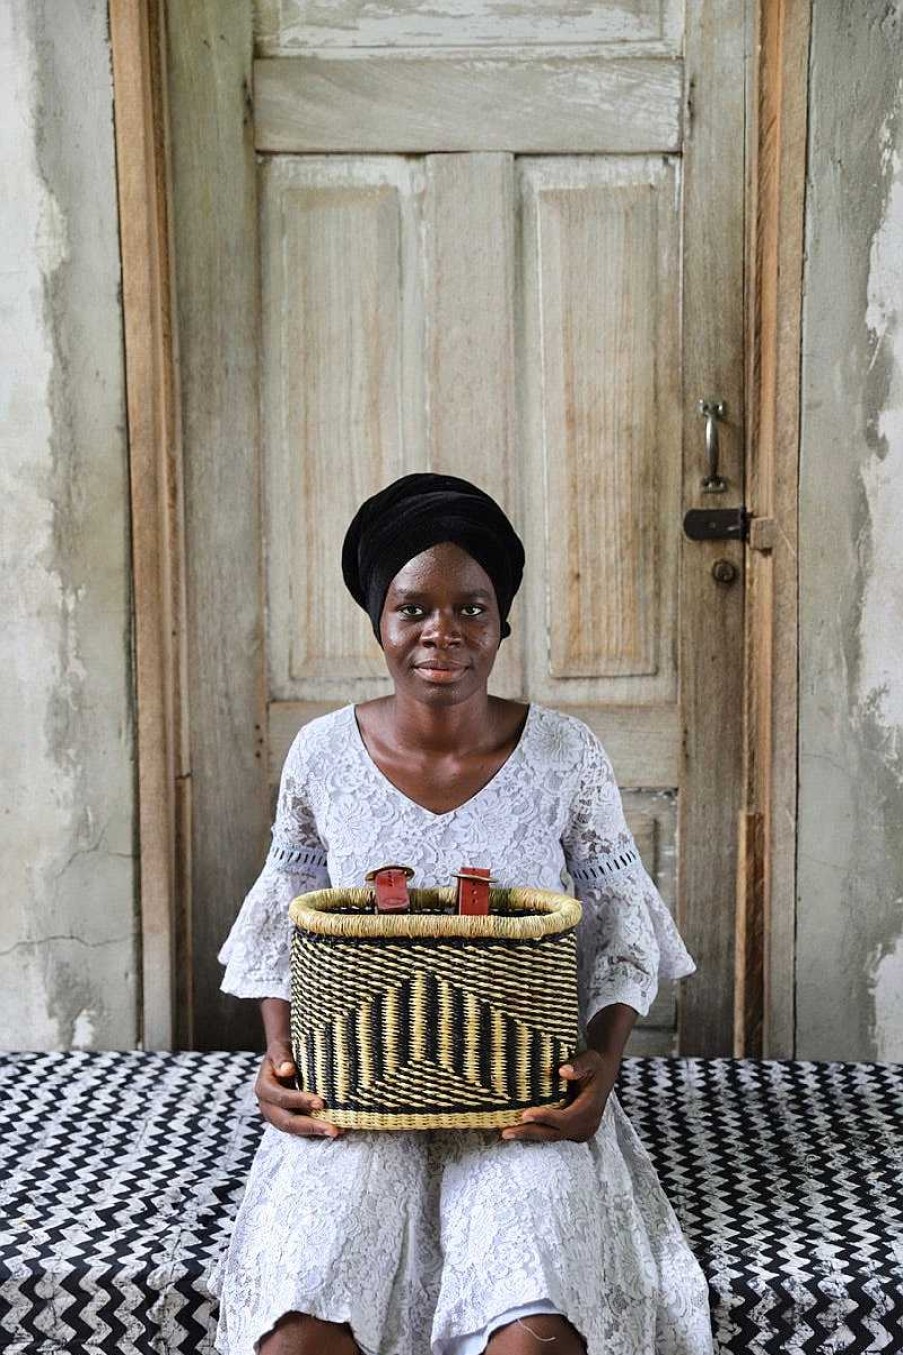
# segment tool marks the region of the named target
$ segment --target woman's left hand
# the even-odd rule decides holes
[[[501,1131],[501,1137],[506,1140],[547,1141],[568,1140],[583,1142],[593,1137],[599,1127],[609,1095],[617,1079],[620,1063],[619,1055],[607,1055],[588,1048],[578,1054],[559,1069],[560,1074],[577,1085],[577,1093],[573,1101],[564,1108],[538,1107],[524,1110],[519,1124],[507,1127]]]

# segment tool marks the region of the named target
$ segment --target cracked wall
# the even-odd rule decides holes
[[[130,677],[128,498],[110,59],[105,0],[60,5],[13,0],[0,8],[0,133],[5,184],[0,282],[0,400],[3,430],[0,553],[0,613],[3,619],[0,676],[0,764],[3,768],[0,843],[4,890],[0,916],[0,1045],[7,1048],[131,1047],[137,1038],[134,806]]]
[[[808,1058],[903,1060],[903,4],[874,0],[848,0],[844,5],[813,5],[803,331],[800,515],[800,787],[797,958],[797,1055]]]
[[[0,849],[5,888],[0,913],[0,1046],[17,1048],[132,1047],[139,1036],[129,608],[128,496],[109,44],[104,0],[67,5],[12,0],[0,8],[0,135],[7,192],[0,238],[0,402],[2,406],[0,764],[3,768]],[[876,0],[813,5],[805,267],[800,515],[800,785],[796,1051],[799,1057],[903,1060],[903,294],[903,4]]]

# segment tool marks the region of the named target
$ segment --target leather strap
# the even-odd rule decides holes
[[[405,912],[409,910],[410,904],[407,882],[414,874],[413,868],[403,865],[385,865],[366,872],[365,879],[373,884],[377,912]]]
[[[491,878],[490,868],[473,868],[462,866],[460,871],[455,875],[457,882],[457,910],[459,915],[489,915],[489,894]]]

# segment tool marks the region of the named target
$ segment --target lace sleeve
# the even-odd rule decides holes
[[[681,978],[697,969],[659,892],[642,864],[636,844],[624,817],[621,797],[611,764],[599,739],[584,725],[585,750],[581,775],[562,842],[566,865],[584,912],[578,931],[579,998],[584,1030],[598,1010],[615,1002],[624,1002],[646,1016],[657,993],[659,978]]]
[[[231,930],[217,957],[226,966],[221,990],[239,997],[275,997],[290,1000],[290,951],[291,929],[287,905],[299,894],[329,886],[326,851],[319,838],[308,792],[308,775],[302,728],[289,750],[282,773],[270,848],[261,872],[245,898]]]

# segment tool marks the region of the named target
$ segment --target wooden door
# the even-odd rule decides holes
[[[740,503],[743,357],[744,7],[741,0],[647,3],[523,4],[468,0],[442,11],[407,0],[375,7],[348,0],[324,8],[310,0],[258,0],[254,36],[242,4],[171,4],[169,46],[179,337],[182,369],[192,740],[192,898],[188,925],[194,1013],[181,1038],[205,1048],[255,1040],[257,1013],[219,995],[215,952],[262,860],[281,763],[297,727],[314,715],[391,689],[367,619],[344,591],[338,560],[343,532],[360,500],[402,472],[428,468],[466,475],[498,497],[525,540],[528,564],[490,689],[576,712],[596,729],[612,758],[638,845],[700,968],[679,994],[667,983],[632,1037],[629,1052],[731,1053],[736,830],[741,778],[742,544],[687,541],[680,526],[686,508],[707,505],[700,397],[724,400],[720,466],[730,485],[718,503]],[[736,566],[733,585],[712,577],[716,559]]]

